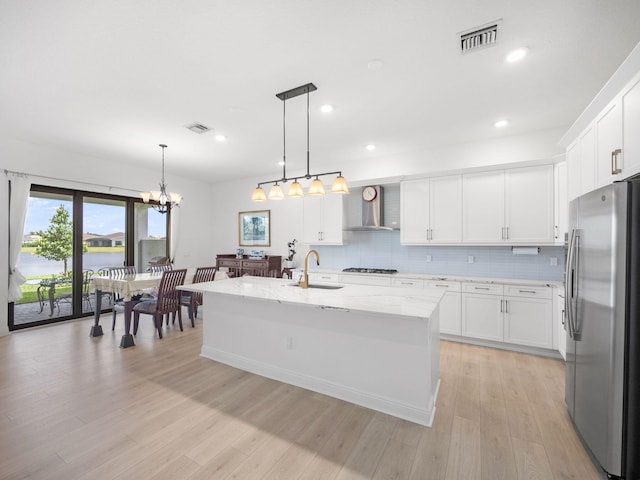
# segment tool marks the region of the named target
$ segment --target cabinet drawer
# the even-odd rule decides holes
[[[424,280],[418,279],[394,278],[393,278],[391,282],[392,287],[420,288],[424,288]]]
[[[335,274],[317,273],[309,273],[309,282],[331,282],[335,283],[339,282],[339,275]]]
[[[391,286],[391,278],[388,278],[379,276],[357,275],[340,275],[340,283],[351,284],[363,285],[384,286]]]
[[[239,260],[229,259],[222,259],[218,260],[218,265],[221,267],[241,267],[242,263],[242,260],[238,259]]]
[[[471,283],[463,283],[462,288],[463,288],[463,292],[468,293],[486,294],[493,295],[503,295],[503,284],[493,284]]]
[[[552,297],[552,289],[549,287],[534,286],[520,285],[504,285],[505,290],[504,294],[507,296],[551,299]]]
[[[433,288],[444,289],[448,291],[455,292],[461,292],[461,286],[460,282],[442,281],[437,281],[433,280],[431,281],[425,282],[425,286],[429,288]]]

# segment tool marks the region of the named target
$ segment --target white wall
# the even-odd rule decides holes
[[[33,183],[71,188],[136,197],[138,192],[151,189],[156,186],[160,178],[160,165],[152,171],[124,164],[112,159],[102,159],[84,156],[65,151],[52,149],[10,138],[0,138],[0,165],[2,169],[29,174]],[[215,264],[215,246],[209,247],[212,235],[214,218],[209,211],[211,185],[170,175],[171,190],[183,193],[184,197],[181,207],[172,212],[172,234],[175,250],[175,265],[182,267],[191,267]],[[5,176],[0,183],[0,225],[8,225],[8,183]],[[0,283],[8,285],[8,254],[0,255]],[[0,228],[0,251],[8,252],[7,228]],[[0,335],[7,332],[7,311],[4,307],[0,309]],[[6,305],[7,295],[6,288],[0,288],[0,305]]]

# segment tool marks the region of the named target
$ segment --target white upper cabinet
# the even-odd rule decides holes
[[[555,191],[554,198],[554,239],[556,244],[563,244],[565,235],[568,231],[568,181],[567,177],[568,161],[556,164],[554,168],[554,187]]]
[[[616,180],[620,179],[623,172],[622,153],[622,111],[620,98],[616,98],[595,121],[596,141],[596,186],[599,187],[609,184]]]
[[[303,243],[312,244],[328,244],[339,245],[343,243],[343,221],[344,217],[343,196],[339,194],[333,194],[329,193],[324,196],[305,196],[303,200]]]
[[[628,86],[623,93],[621,99],[622,103],[623,131],[623,139],[622,156],[624,157],[623,174],[623,179],[640,171],[640,75],[638,75]]]
[[[400,238],[402,244],[414,244],[418,245],[428,243],[429,217],[429,178],[407,181],[401,182],[401,223]]]
[[[463,241],[469,243],[503,243],[505,239],[504,204],[505,200],[504,191],[504,170],[469,174],[463,175]]]
[[[431,243],[458,243],[462,241],[462,175],[454,175],[452,176],[434,177],[430,178],[429,198],[430,240]]]
[[[542,244],[554,242],[554,176],[553,165],[536,166],[510,169],[502,171],[486,172],[463,175],[463,242],[470,243]]]
[[[566,153],[568,168],[568,199],[571,200],[594,189],[640,173],[640,48],[636,48],[632,52],[562,139],[561,143],[567,146]],[[625,85],[620,90],[618,85]]]
[[[579,190],[581,194],[585,193],[594,189],[595,187],[595,134],[593,126],[592,124],[580,135],[579,142],[580,183]]]
[[[529,243],[534,245],[554,242],[554,169],[553,165],[537,166],[505,170],[505,241],[511,243]]]
[[[448,244],[461,242],[462,195],[460,174],[451,176],[436,177],[402,182],[401,187],[401,244],[417,245],[432,244]]]

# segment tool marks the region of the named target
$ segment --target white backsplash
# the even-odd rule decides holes
[[[558,281],[562,281],[564,277],[564,249],[560,246],[542,246],[538,255],[514,255],[511,246],[400,246],[400,231],[392,231],[362,232],[345,232],[347,244],[340,246],[313,246],[319,251],[321,262],[320,268],[337,269],[356,267],[395,269],[402,273],[419,273],[443,275],[472,276]],[[302,252],[298,255],[297,264],[301,263]],[[474,263],[468,263],[471,256]]]

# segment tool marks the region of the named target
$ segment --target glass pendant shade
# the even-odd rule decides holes
[[[288,193],[288,197],[293,197],[295,198],[304,197],[304,193],[302,185],[299,182],[295,181],[290,187]]]
[[[324,186],[322,182],[319,178],[316,178],[316,179],[312,181],[309,187],[308,194],[311,195],[325,195],[325,191]]]
[[[272,200],[280,200],[284,198],[284,194],[281,186],[277,183],[271,187],[268,197],[268,198]]]
[[[267,200],[267,198],[266,193],[262,187],[258,186],[253,192],[251,197],[251,201],[256,202],[262,202]]]
[[[331,191],[332,193],[347,194],[349,193],[349,190],[346,181],[344,177],[340,175],[334,181],[332,185]]]

